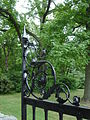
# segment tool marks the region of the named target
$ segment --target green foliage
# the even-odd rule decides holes
[[[8,73],[2,73],[1,71],[0,76],[0,94],[5,93],[3,94],[7,93],[10,93],[14,91],[19,92],[21,91],[21,81],[22,75],[20,71],[17,71],[13,69],[11,73],[11,71],[6,72]]]
[[[50,61],[53,65],[55,68],[57,76],[57,82],[64,82],[72,89],[79,88],[83,88],[84,84],[85,65],[87,64],[89,59],[87,53],[87,48],[90,43],[90,31],[86,31],[86,25],[89,20],[90,22],[90,17],[87,15],[86,10],[89,5],[89,1],[85,0],[65,0],[63,4],[59,4],[52,10],[50,12],[52,11],[53,17],[54,18],[47,22],[48,18],[47,16],[45,24],[41,24],[41,21],[47,7],[47,1],[45,0],[32,0],[34,1],[29,0],[28,9],[29,10],[27,13],[19,15],[15,8],[16,1],[7,0],[1,0],[0,3],[0,7],[8,10],[14,18],[17,24],[18,23],[19,23],[19,27],[21,32],[24,25],[25,24],[28,29],[28,30],[32,30],[36,35],[40,37],[40,41],[43,45],[41,47],[46,49],[47,51],[46,59]],[[5,93],[11,91],[9,90],[13,90],[19,92],[21,88],[21,77],[22,55],[21,44],[17,37],[17,33],[15,28],[10,19],[7,19],[8,15],[4,13],[0,18],[0,68],[2,69],[0,73],[2,75],[0,76],[2,87],[0,91]],[[35,16],[40,18],[39,19],[40,25],[37,25],[34,20],[35,20]],[[30,16],[30,21],[26,19]],[[3,30],[6,29],[5,33],[1,30]],[[81,72],[81,77],[77,77],[80,75]],[[7,89],[6,91],[6,87],[7,85]]]
[[[70,75],[66,76],[61,76],[59,80],[59,82],[65,83],[71,90],[72,88],[72,90],[77,88],[77,83],[76,79],[72,76],[68,76]]]
[[[17,92],[20,92],[21,90],[21,86],[22,74],[20,71],[12,71],[12,73],[10,73],[10,77],[9,78],[12,82],[14,86],[13,90]]]
[[[14,37],[16,37],[15,30],[11,28],[9,31],[5,32],[5,34],[3,34],[0,38],[1,41],[0,42],[1,45],[0,46],[1,53],[0,54],[1,54],[0,61],[1,65],[0,68],[1,66],[0,77],[0,93],[8,93],[14,91],[19,92],[21,89],[21,76],[22,78],[21,71],[22,61],[21,46],[19,41],[16,40],[18,39]]]
[[[4,93],[9,93],[13,90],[14,86],[12,81],[10,81],[6,74],[1,74],[0,77],[0,95],[2,93],[6,94]]]
[[[89,18],[87,18],[86,11],[88,4],[86,0],[84,1],[70,1],[68,0],[67,2],[66,0],[64,5],[60,5],[54,14],[54,19],[49,22],[47,22],[44,26],[43,32],[41,36],[44,42],[44,45],[47,50],[48,56],[47,54],[47,59],[51,61],[51,62],[54,66],[58,77],[57,82],[62,79],[62,81],[63,81],[69,85],[72,89],[77,87],[82,88],[83,88],[84,84],[84,78],[85,70],[85,66],[88,62],[87,48],[90,43],[90,38],[89,33],[90,32],[86,31],[86,24],[88,20],[89,22]],[[82,79],[78,77],[75,75],[74,74],[75,72],[78,76],[78,71],[80,71],[83,75],[82,74]],[[76,84],[76,85],[74,84],[75,82]]]

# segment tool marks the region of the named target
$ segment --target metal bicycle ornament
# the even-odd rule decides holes
[[[30,95],[30,94],[36,98],[41,100],[46,99],[47,99],[54,93],[57,100],[60,104],[62,104],[66,102],[67,100],[72,104],[79,106],[80,98],[76,96],[74,96],[73,101],[72,103],[70,99],[69,100],[70,95],[70,91],[67,85],[63,83],[57,84],[56,83],[56,75],[55,70],[53,66],[49,61],[45,60],[46,51],[45,49],[41,50],[40,49],[39,42],[37,42],[37,40],[32,37],[31,36],[30,41],[27,37],[25,27],[24,28],[24,32],[22,40],[23,54],[23,80],[22,89],[23,95],[29,97]],[[65,98],[61,97],[61,95],[62,91],[65,95]]]

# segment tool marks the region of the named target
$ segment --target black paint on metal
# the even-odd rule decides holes
[[[78,106],[67,104],[60,104],[56,102],[52,102],[47,100],[42,100],[34,99],[29,97],[28,99],[28,97],[24,97],[24,98],[26,102],[26,104],[41,108],[42,109],[47,109],[48,111],[52,111],[60,113],[60,112],[64,114],[73,116],[78,117],[80,114],[80,118],[81,117],[85,119],[90,119],[90,108],[86,107]]]
[[[59,114],[59,120],[63,120],[63,113],[61,111]]]
[[[45,109],[44,111],[45,113],[45,120],[48,120],[48,110]]]
[[[35,120],[35,113],[36,107],[33,106],[32,108],[33,110],[33,120]]]
[[[25,88],[25,83],[24,72],[26,69],[25,56],[25,54],[24,43],[27,39],[23,37],[22,40],[22,86],[21,99],[21,109],[22,113],[21,116],[22,114],[21,119],[23,120],[27,120],[27,106],[26,106],[24,98],[25,94],[24,92]]]

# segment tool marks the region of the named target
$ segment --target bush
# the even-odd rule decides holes
[[[18,71],[19,72],[12,71],[12,74],[10,71],[6,73],[1,73],[0,71],[0,94],[2,94],[11,93],[12,91],[19,92],[21,91],[21,78],[22,76],[20,72]]]
[[[84,89],[85,81],[86,80],[82,78],[79,80],[78,89]]]
[[[10,74],[9,75],[10,82],[11,80],[14,86],[14,91],[16,92],[20,92],[21,90],[21,85],[22,73],[19,71],[14,71]]]
[[[0,75],[0,94],[3,93],[3,94],[8,93],[9,93],[13,90],[14,86],[13,84],[8,78],[5,74],[1,74],[3,75]]]
[[[60,82],[65,83],[71,90],[72,88],[72,90],[77,88],[77,81],[74,77],[70,76],[60,76],[62,77],[58,78],[60,80],[58,80],[60,84]]]

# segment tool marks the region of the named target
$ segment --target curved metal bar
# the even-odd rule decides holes
[[[52,73],[54,77],[54,84],[48,91],[48,93],[45,93],[42,98],[38,97],[37,96],[33,94],[34,93],[30,91],[34,91],[32,90],[31,90],[28,84],[28,82],[26,82],[28,88],[30,92],[34,97],[38,99],[48,99],[48,96],[49,98],[51,94],[54,93],[54,92],[57,88],[58,86],[59,88],[60,84],[56,85],[56,74],[55,70],[53,66],[49,61],[45,60],[41,60],[34,62],[34,61],[30,63],[31,64],[29,65],[34,67],[40,64],[40,66],[46,63],[50,65],[52,72]],[[64,85],[66,88],[68,92],[67,94],[64,89],[63,87],[62,89],[66,96],[66,99],[65,100],[59,96],[57,97],[57,101],[63,103],[64,103],[69,99],[70,95],[70,91],[67,85],[63,83],[61,84]],[[36,77],[38,74],[39,73],[36,73]],[[32,82],[35,78],[35,76],[33,80],[32,78]],[[60,87],[59,89],[61,89]]]
[[[48,63],[50,66],[52,70],[55,82],[56,84],[56,74],[55,70],[53,66],[49,61],[45,60],[38,60],[40,61],[32,62],[30,63],[33,64],[43,64]]]
[[[54,78],[54,84],[53,85],[57,84],[56,83],[56,73],[54,68],[52,64],[48,61],[44,60],[42,60],[35,62],[31,62],[31,65],[29,66],[34,66],[34,67],[40,64],[40,66],[46,64],[46,63],[49,64],[50,67],[52,71],[52,74]],[[33,88],[30,88],[28,82],[27,78],[26,80],[26,84],[28,89],[34,97],[38,99],[42,99],[43,97],[42,98],[38,97],[33,94]],[[38,73],[38,72],[34,75],[37,77]],[[31,81],[34,81],[35,77],[31,79],[33,80]]]
[[[63,104],[64,102],[65,104],[66,100],[67,102],[70,97],[70,91],[68,87],[65,83],[60,83],[62,84],[58,84],[58,92],[57,90],[58,94],[56,92],[57,96],[56,97],[58,102]],[[61,92],[60,89],[63,91],[66,96],[66,99],[61,98],[61,96],[59,96],[60,92]],[[65,86],[62,88],[60,88],[60,85],[64,85]],[[66,88],[67,92],[65,91],[64,87]]]

